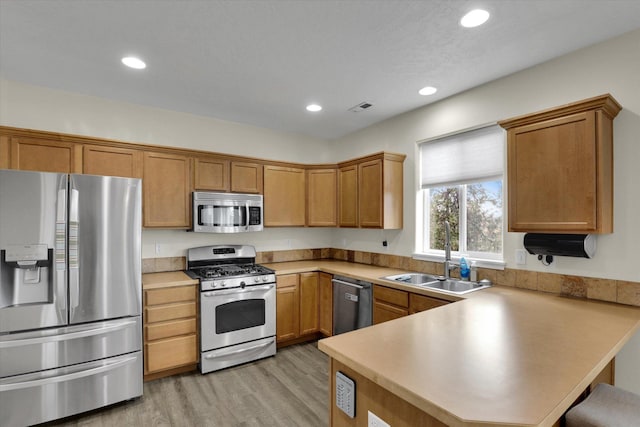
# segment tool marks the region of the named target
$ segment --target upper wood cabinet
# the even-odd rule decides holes
[[[231,164],[231,191],[239,193],[248,193],[263,194],[263,165],[256,163],[252,163],[232,161]]]
[[[173,154],[150,152],[144,152],[143,205],[143,226],[148,227],[179,228],[190,228],[191,220],[191,208],[190,159],[185,156]]]
[[[83,150],[83,173],[95,175],[116,176],[134,178],[142,178],[143,158],[143,153],[138,150],[106,146],[88,145],[84,145]]]
[[[307,175],[307,218],[306,225],[310,226],[333,227],[337,226],[337,171],[334,167],[329,169],[310,169],[306,171]]]
[[[46,172],[69,173],[82,173],[82,145],[59,140],[34,137],[5,137],[3,143],[5,147],[2,151],[9,151],[9,168],[14,169]]]
[[[265,165],[264,170],[264,226],[305,226],[305,170],[296,168],[269,165]]]
[[[358,227],[358,168],[356,164],[352,164],[344,167],[340,167],[338,171],[338,187],[339,223],[340,227]]]
[[[194,159],[194,190],[200,190],[226,192],[230,191],[230,161],[216,157],[199,157]]]
[[[570,233],[613,233],[613,120],[622,107],[608,94],[552,109],[498,122],[507,132],[508,176],[508,211],[509,231],[525,232]]]
[[[400,154],[386,153],[382,152],[364,158],[340,164],[339,173],[339,223],[341,227],[351,227],[397,229],[401,229],[403,225],[403,163],[406,156]]]

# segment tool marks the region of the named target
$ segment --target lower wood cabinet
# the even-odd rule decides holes
[[[373,307],[373,323],[377,324],[405,316],[409,315],[409,292],[384,287],[382,286],[374,285],[373,294],[374,298]]]
[[[333,285],[332,283],[333,275],[323,272],[318,273],[319,279],[319,325],[318,327],[320,332],[327,337],[332,335],[333,325]]]
[[[450,303],[448,301],[400,290],[374,285],[373,321],[374,325],[380,323],[441,306]]]
[[[277,276],[276,309],[276,337],[277,343],[282,343],[300,338],[306,335],[317,333],[319,329],[319,272],[306,272],[298,274],[290,274]]]
[[[299,293],[299,274],[290,274],[286,275],[277,276],[276,287],[277,287],[276,296],[276,339],[278,343],[294,339],[299,336],[299,308],[300,304]]]
[[[179,368],[189,369],[194,368],[198,361],[197,326],[197,285],[188,285],[144,290],[144,308],[143,312],[144,336],[144,358],[145,362],[144,371],[145,380],[153,379],[172,374]]]
[[[308,272],[306,273],[300,273],[300,336],[317,332],[319,327],[319,278],[317,272]]]

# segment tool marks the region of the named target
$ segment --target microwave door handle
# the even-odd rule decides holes
[[[249,201],[245,202],[245,231],[248,231],[250,222],[250,216]]]

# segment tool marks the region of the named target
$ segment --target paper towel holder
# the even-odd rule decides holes
[[[591,234],[555,234],[533,233],[527,233],[524,237],[524,248],[531,254],[536,254],[541,261],[547,265],[553,261],[553,256],[564,256],[588,258],[593,258],[596,251],[596,236]]]

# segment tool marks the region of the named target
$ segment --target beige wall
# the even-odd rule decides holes
[[[252,243],[259,251],[327,247],[344,248],[409,256],[414,248],[417,141],[609,92],[625,107],[615,121],[615,233],[598,237],[597,255],[591,260],[558,257],[551,267],[545,267],[529,255],[525,269],[635,281],[640,280],[638,261],[640,257],[640,200],[638,186],[640,182],[640,44],[640,29],[617,38],[576,52],[391,119],[333,142],[324,141],[203,117],[140,106],[0,80],[0,124],[5,125],[109,138],[140,143],[175,146],[297,162],[319,162],[350,158],[381,150],[405,153],[405,228],[398,231],[286,228],[242,235],[207,235],[168,230],[144,230],[143,235],[143,258],[184,255],[186,247],[224,243]],[[619,354],[617,384],[640,394],[640,334],[636,336]],[[522,233],[505,233],[505,259],[509,268],[522,268],[514,263],[514,251],[522,246]],[[390,241],[387,249],[382,246],[382,240]],[[156,256],[156,244],[160,245]]]
[[[381,236],[386,235],[390,240],[392,254],[410,255],[414,248],[415,220],[415,200],[417,188],[417,141],[576,101],[605,93],[611,93],[624,107],[614,122],[615,191],[615,230],[613,234],[598,236],[596,256],[592,260],[563,257],[558,257],[550,267],[545,267],[533,256],[528,256],[525,268],[531,270],[633,281],[640,281],[640,271],[637,266],[640,255],[640,231],[638,186],[640,182],[640,88],[640,29],[615,39],[576,52],[391,119],[373,126],[334,142],[334,150],[339,157],[351,157],[364,151],[389,150],[406,154],[405,171],[405,228],[400,232],[367,232],[359,230],[341,231],[334,246],[381,253]],[[505,233],[505,260],[509,268],[523,268],[515,264],[515,250],[522,247],[522,233]]]
[[[270,130],[221,120],[131,104],[40,87],[0,79],[0,124],[10,126],[106,138],[136,143],[182,147],[269,159],[306,163],[319,163],[332,161],[328,142],[304,136]],[[330,247],[332,239],[332,231],[296,228],[267,229],[262,233],[234,234],[196,234],[178,230],[143,230],[142,258],[184,256],[187,248],[203,245],[249,243],[255,245],[258,251]]]

